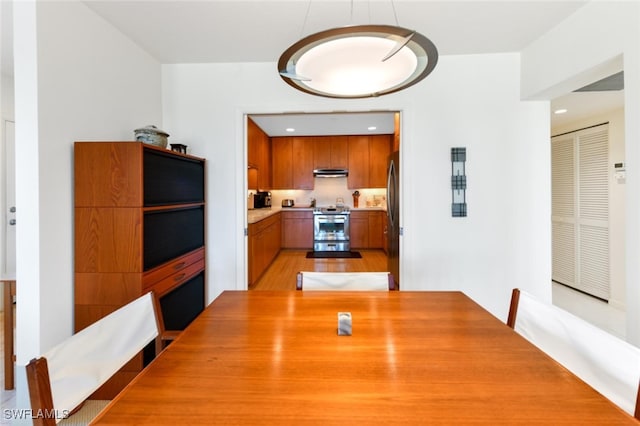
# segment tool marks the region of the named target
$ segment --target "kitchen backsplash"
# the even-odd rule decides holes
[[[342,198],[345,206],[354,207],[352,194],[356,190],[347,188],[347,177],[343,178],[315,178],[314,186],[314,190],[272,190],[272,206],[280,206],[283,199],[293,199],[296,206],[309,206],[311,198],[315,198],[317,206],[323,206],[336,205],[339,198]],[[358,189],[360,194],[359,201],[359,207],[386,207],[386,190],[381,188]]]

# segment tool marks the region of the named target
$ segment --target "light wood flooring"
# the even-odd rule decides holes
[[[296,290],[296,276],[299,271],[334,272],[382,272],[387,271],[387,257],[383,250],[359,250],[363,258],[353,259],[306,259],[306,250],[282,250],[271,265],[258,281],[249,290]]]

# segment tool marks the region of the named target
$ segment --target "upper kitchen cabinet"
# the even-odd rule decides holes
[[[391,151],[393,135],[373,135],[369,136],[348,136],[348,163],[349,173],[347,182],[349,188],[353,189],[364,188],[382,188],[386,187],[386,172],[387,158]]]
[[[389,154],[390,154],[393,141],[393,135],[373,135],[369,137],[369,188],[386,188],[387,182],[387,162]]]
[[[313,171],[313,139],[302,137],[275,137],[271,139],[272,145],[272,189],[302,189],[309,190],[314,188]]]
[[[314,138],[314,169],[325,168],[348,168],[348,136],[319,136]]]
[[[271,189],[271,152],[269,136],[249,118],[247,123],[248,159],[248,165],[250,170],[249,179],[249,188],[256,189]]]

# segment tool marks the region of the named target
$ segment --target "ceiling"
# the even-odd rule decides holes
[[[417,30],[435,43],[441,55],[474,54],[519,51],[584,5],[586,1],[510,1],[354,0],[221,1],[217,0],[191,1],[109,1],[91,0],[84,3],[163,63],[258,62],[275,62],[285,49],[302,37],[329,28],[355,24],[395,24],[394,7],[397,15],[397,25]]]
[[[588,2],[578,0],[558,1],[520,0],[486,1],[384,0],[286,0],[282,1],[260,0],[247,1],[225,0],[147,0],[143,1],[89,0],[85,4],[162,63],[267,62],[275,62],[285,49],[302,37],[328,28],[356,24],[392,24],[414,29],[431,39],[437,47],[440,55],[480,54],[520,51]],[[11,3],[0,0],[2,8],[2,49],[1,64],[3,73],[12,75],[12,46]],[[330,119],[336,122],[345,122],[348,117],[362,119],[362,115],[333,117],[327,113],[313,119]],[[301,117],[296,117],[298,123],[293,126],[302,131]],[[274,123],[271,127],[276,128],[281,123]],[[274,121],[284,117],[273,116]],[[586,103],[578,100],[578,106]]]
[[[289,136],[294,135],[301,136],[334,135],[392,134],[394,134],[395,129],[394,112],[364,112],[362,113],[337,113],[295,114],[267,114],[251,115],[252,120],[269,136]],[[294,129],[289,131],[286,129]]]

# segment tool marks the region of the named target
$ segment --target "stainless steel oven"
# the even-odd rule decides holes
[[[314,209],[314,251],[350,251],[349,230],[349,224],[350,212],[347,207],[322,207]]]

